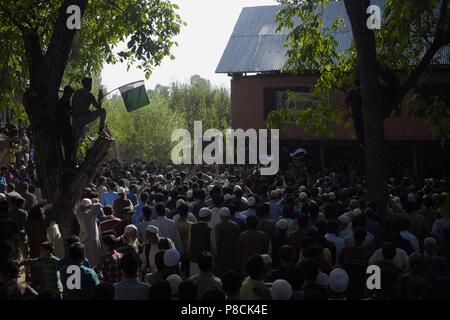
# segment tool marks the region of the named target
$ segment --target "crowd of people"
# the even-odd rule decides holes
[[[31,144],[29,137],[29,128],[21,121],[17,124],[12,123],[10,120],[7,120],[6,124],[0,127],[0,134],[3,135],[5,141],[9,141],[8,152],[8,163],[16,167],[20,167],[27,164],[30,160],[33,161],[34,159],[34,151]]]
[[[173,300],[278,300],[446,299],[450,298],[450,245],[449,180],[445,176],[418,181],[410,177],[391,178],[388,185],[389,197],[387,208],[378,208],[375,203],[368,201],[364,177],[353,168],[309,171],[292,162],[285,171],[274,176],[261,176],[256,167],[236,166],[170,166],[143,162],[121,163],[114,161],[101,164],[73,213],[64,213],[70,230],[60,230],[58,223],[63,213],[53,211],[52,204],[44,200],[35,184],[32,167],[22,172],[6,167],[1,170],[0,220],[0,299]],[[379,266],[381,282],[375,288],[367,286],[367,268],[372,265]],[[73,274],[80,276],[80,286],[73,285]]]

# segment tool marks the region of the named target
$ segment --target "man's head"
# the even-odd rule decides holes
[[[384,259],[390,261],[392,261],[396,254],[396,247],[394,243],[390,242],[385,242],[382,247],[382,254]]]
[[[362,245],[362,244],[366,237],[367,233],[365,229],[360,227],[354,231],[354,237],[355,245],[358,246]]]
[[[46,241],[46,242],[41,243],[40,248],[40,256],[44,258],[48,258],[53,252],[53,246],[51,242]]]
[[[151,219],[152,211],[151,207],[147,205],[145,205],[142,209],[143,218],[146,220],[150,220]]]
[[[114,250],[116,246],[117,242],[117,238],[113,235],[107,235],[108,236],[104,236],[102,239],[103,248],[105,252],[110,252]]]
[[[103,212],[105,216],[111,216],[113,213],[113,209],[111,205],[107,205],[103,207]]]
[[[10,198],[10,203],[13,208],[22,209],[25,207],[25,199],[24,199],[21,197],[17,197],[15,196]]]
[[[165,216],[166,210],[165,205],[161,203],[158,203],[155,207],[156,213],[157,211],[158,216]]]
[[[209,208],[205,207],[204,207],[200,209],[199,214],[199,220],[202,221],[210,221],[211,217],[211,210]]]
[[[146,192],[142,192],[140,195],[140,199],[141,203],[144,203],[144,205],[147,201],[149,197],[149,194]]]
[[[200,269],[201,272],[212,272],[212,271],[214,267],[214,259],[211,253],[206,251],[203,251],[200,255],[198,259],[198,265]]]
[[[249,258],[248,259],[246,264],[247,272],[251,279],[256,280],[260,280],[264,272],[264,263],[263,258],[259,255],[254,255]]]
[[[139,264],[138,258],[135,252],[131,251],[130,251],[126,253],[125,253],[121,259],[120,262],[120,267],[124,276],[127,278],[136,278],[138,270]]]
[[[190,279],[186,279],[181,282],[178,287],[178,291],[179,299],[182,300],[188,300],[193,301],[191,300],[196,300],[198,296],[198,286],[196,282]]]
[[[221,278],[222,283],[222,287],[228,297],[233,296],[238,296],[241,286],[242,283],[240,275],[237,272],[233,271],[228,271],[223,274]]]
[[[79,265],[82,264],[85,258],[85,249],[84,245],[79,242],[72,244],[69,249],[69,257],[72,263],[75,264]]]
[[[145,233],[146,239],[151,243],[155,244],[158,243],[159,239],[158,232],[159,234],[159,230],[156,226],[150,225],[146,228]]]
[[[64,87],[63,93],[63,97],[67,99],[70,99],[72,96],[74,92],[74,89],[69,85],[68,85]]]
[[[89,90],[87,91],[91,91],[92,89],[92,82],[93,82],[92,78],[88,77],[85,77],[82,81],[83,88]]]

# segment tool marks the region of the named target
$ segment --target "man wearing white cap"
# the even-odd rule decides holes
[[[102,209],[102,205],[98,203],[92,204],[91,200],[87,198],[81,200],[81,202],[76,210],[76,214],[77,220],[80,226],[80,241],[85,247],[85,255],[93,267],[97,265],[100,261],[101,257],[101,245],[99,236],[99,232],[97,222],[97,217],[99,213]]]
[[[231,216],[229,208],[225,207],[221,207],[220,214],[222,222],[215,226],[215,239],[217,246],[217,253],[216,274],[220,276],[227,271],[233,270],[237,270],[235,261],[236,255],[235,251],[237,246],[237,242],[241,231],[239,226],[235,221],[230,220]]]
[[[155,259],[156,254],[160,251],[165,249],[174,248],[175,246],[172,240],[167,238],[161,238],[158,233],[159,233],[158,228],[150,224],[145,231],[145,240],[142,252],[142,256],[143,266],[142,268],[144,273],[153,272],[157,270]]]
[[[238,213],[236,214],[245,219],[249,216],[251,215],[255,215],[255,211],[256,201],[255,197],[252,196],[247,199],[247,203],[248,209]]]
[[[277,190],[272,190],[270,193],[270,201],[266,202],[266,204],[270,206],[270,211],[269,218],[272,220],[278,220],[279,218],[282,214],[282,210],[281,206],[279,202],[279,191]]]
[[[177,250],[182,254],[182,245],[180,235],[177,226],[173,220],[169,219],[165,216],[166,210],[165,206],[159,202],[155,207],[156,213],[157,211],[158,217],[151,221],[150,225],[156,226],[159,230],[159,234],[161,237],[170,238],[174,243]]]
[[[330,293],[330,297],[329,300],[346,300],[346,292],[349,282],[349,277],[346,271],[340,268],[336,268],[330,272],[328,280],[328,284]]]
[[[271,293],[273,300],[289,300],[291,299],[293,294],[293,290],[290,284],[285,280],[280,279],[273,282],[271,290]]]

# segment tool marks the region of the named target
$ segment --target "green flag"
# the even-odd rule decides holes
[[[136,110],[149,104],[150,103],[145,86],[144,81],[138,81],[126,85],[119,88],[121,94],[124,101],[125,106],[128,112]]]

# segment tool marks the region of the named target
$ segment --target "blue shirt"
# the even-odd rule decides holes
[[[113,205],[114,201],[118,198],[118,194],[116,192],[112,191],[109,191],[104,193],[101,200],[101,204],[104,206],[109,205]]]
[[[143,213],[142,215],[142,210],[145,205],[144,203],[139,203],[138,205],[134,207],[134,212],[132,216],[132,224],[137,225],[142,219]]]
[[[132,202],[133,206],[136,206],[138,203],[139,202],[136,193],[132,192],[130,192],[127,194],[127,198]]]
[[[278,201],[272,200],[271,200],[268,202],[265,203],[268,204],[270,208],[270,214],[269,218],[272,220],[278,220],[280,216],[281,218],[282,213],[282,209],[281,206]]]

